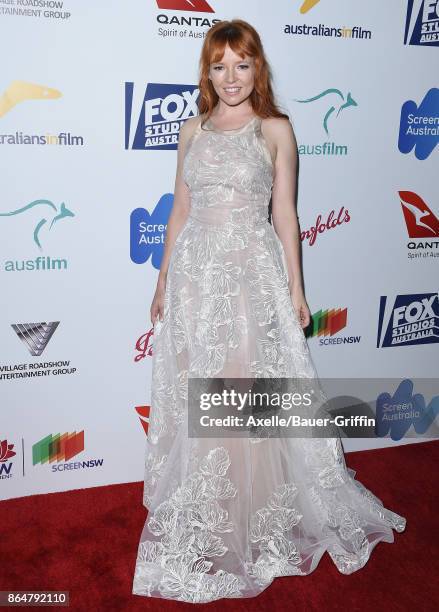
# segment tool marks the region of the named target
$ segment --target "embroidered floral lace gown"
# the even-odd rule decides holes
[[[326,550],[340,572],[347,575],[364,567],[378,541],[394,542],[393,530],[404,531],[406,519],[384,507],[382,502],[354,478],[355,471],[346,467],[340,438],[192,438],[188,437],[187,404],[187,377],[211,378],[279,377],[314,378],[316,373],[302,329],[292,306],[282,245],[267,218],[273,178],[273,163],[261,130],[261,119],[257,117],[236,130],[218,130],[209,119],[202,127],[200,120],[186,150],[182,175],[191,191],[191,212],[173,247],[168,272],[162,326],[154,332],[150,419],[145,462],[144,505],[149,510],[138,548],[133,587],[133,594],[200,603],[223,598],[256,596],[278,576],[305,576],[314,570]]]

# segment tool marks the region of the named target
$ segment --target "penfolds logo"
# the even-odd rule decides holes
[[[137,362],[147,356],[152,356],[152,347],[151,338],[154,334],[153,327],[144,334],[139,337],[135,345],[135,348],[138,353],[135,357],[134,361]]]
[[[347,209],[342,206],[339,211],[337,217],[335,217],[335,211],[331,210],[327,217],[326,221],[323,220],[321,214],[318,215],[315,224],[310,228],[301,232],[301,241],[308,240],[309,246],[313,246],[315,244],[318,234],[321,234],[328,230],[333,229],[345,222],[349,222],[351,218]]]

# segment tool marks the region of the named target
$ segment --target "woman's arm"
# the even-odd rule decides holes
[[[168,269],[173,246],[189,214],[191,202],[190,197],[190,191],[182,177],[183,163],[188,142],[194,130],[199,117],[194,117],[187,120],[181,127],[179,133],[179,140],[177,152],[177,164],[173,204],[171,212],[168,221],[165,235],[164,250],[157,282],[157,286],[150,310],[151,316],[151,320],[153,325],[158,315],[162,322],[164,314],[164,296]]]
[[[296,312],[303,327],[308,326],[310,319],[309,310],[305,300],[301,264],[301,243],[296,204],[298,153],[296,140],[292,126],[289,120],[285,118],[275,118],[269,121],[269,139],[276,144],[275,177],[272,192],[272,220],[273,226],[282,244],[286,260],[290,292]]]
[[[162,261],[158,278],[159,282],[165,282],[169,265],[171,253],[177,237],[181,230],[187,218],[190,208],[190,191],[182,177],[182,170],[186,147],[195,127],[198,117],[194,117],[187,120],[181,127],[179,133],[179,140],[177,154],[177,164],[173,205],[168,221],[165,237],[164,250]]]

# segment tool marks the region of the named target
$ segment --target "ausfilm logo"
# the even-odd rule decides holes
[[[12,468],[13,464],[11,460],[17,454],[13,449],[15,444],[9,443],[7,439],[1,440],[0,438],[0,480],[4,480],[12,478]]]
[[[26,225],[26,229],[20,232],[20,237],[24,234],[27,245],[32,240],[35,246],[42,252],[43,246],[50,237],[48,232],[56,232],[61,220],[61,225],[68,219],[75,217],[75,213],[68,208],[63,201],[59,205],[47,199],[36,199],[20,207],[4,212],[0,211],[0,226],[5,233],[13,231],[13,224],[16,217]],[[3,265],[5,272],[33,271],[40,272],[66,270],[68,265],[66,258],[56,258],[46,255],[24,260],[6,260]],[[15,219],[10,221],[11,217]]]
[[[409,260],[439,257],[439,220],[424,201],[417,193],[410,191],[399,191],[400,202],[406,225],[408,236],[412,240],[406,244],[409,250],[408,255]]]
[[[433,46],[439,46],[439,0],[408,0],[405,30],[404,35],[404,45],[410,45]]]
[[[221,20],[210,16],[215,12],[211,5],[205,0],[157,0],[157,6],[160,11],[156,16],[156,20],[159,25],[158,34],[163,37],[193,38],[199,39],[204,37],[205,32],[196,29],[201,28],[207,29]],[[186,12],[186,15],[182,15],[181,12]],[[184,30],[181,28],[187,26]]]
[[[322,156],[328,157],[337,156],[347,156],[348,152],[348,146],[333,141],[333,135],[336,131],[340,121],[359,104],[350,91],[343,91],[337,88],[329,88],[305,98],[296,98],[295,101],[301,104],[310,105],[314,111],[314,114],[319,116],[318,120],[321,126],[322,142],[299,144],[298,149],[299,155]]]
[[[43,106],[46,107],[46,101],[60,98],[62,94],[59,90],[43,85],[32,83],[27,81],[15,80],[10,83],[0,94],[0,119],[8,114],[13,117],[16,110],[15,107],[19,104],[26,104],[31,103],[31,112],[39,111],[37,104],[33,101],[40,100],[44,102]],[[47,132],[42,134],[31,133],[27,133],[17,130],[18,131],[7,133],[0,133],[0,145],[46,145],[69,146],[81,146],[85,143],[83,137],[73,135],[69,132],[60,132],[55,135]]]
[[[350,222],[351,218],[348,210],[343,205],[336,214],[334,209],[327,214],[325,220],[320,212],[313,226],[308,229],[301,231],[301,242],[308,241],[308,246],[314,246],[318,236],[330,230],[337,228],[343,224]]]
[[[32,447],[32,461],[34,466],[38,464],[56,464],[51,466],[51,472],[61,472],[70,470],[100,467],[103,463],[103,459],[84,460],[72,462],[70,460],[81,453],[85,450],[84,435],[84,430],[78,432],[59,434],[50,434],[35,443]]]
[[[39,377],[56,376],[72,374],[76,373],[77,369],[70,365],[70,360],[58,360],[56,361],[38,361],[27,363],[0,364],[0,380],[12,380]],[[50,322],[24,323],[11,324],[12,329],[31,355],[37,357],[41,356],[48,345],[59,325],[60,321],[54,321]]]
[[[438,292],[433,293],[397,295],[393,301],[385,295],[380,297],[377,340],[377,348],[439,343],[439,297]]]
[[[309,326],[304,331],[306,337],[319,337],[319,345],[352,344],[360,342],[362,336],[339,336],[334,338],[339,332],[347,326],[347,308],[334,308],[332,309],[320,310],[311,315],[311,321]]]
[[[176,150],[178,146],[179,131],[183,122],[190,117],[198,115],[197,101],[199,94],[198,88],[193,85],[150,83],[144,88],[135,88],[134,82],[125,82],[125,149],[144,150]]]

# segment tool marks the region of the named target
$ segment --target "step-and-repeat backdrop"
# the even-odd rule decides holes
[[[151,361],[154,347],[149,311],[162,256],[164,235],[173,200],[179,127],[197,112],[198,59],[206,31],[220,19],[244,18],[259,31],[272,71],[278,105],[289,114],[298,142],[300,161],[298,200],[306,295],[313,319],[306,337],[320,377],[396,378],[404,383],[403,391],[382,382],[395,412],[412,423],[420,416],[409,411],[411,398],[418,393],[417,379],[438,376],[439,309],[438,292],[439,203],[437,185],[439,154],[439,2],[435,0],[279,0],[275,2],[235,0],[95,0],[1,0],[0,147],[1,160],[0,235],[0,394],[0,497],[4,499],[39,493],[142,480],[150,400]],[[344,439],[345,451],[416,441],[405,437],[395,441],[389,434],[381,439]],[[437,399],[424,396],[426,410],[435,414]]]

